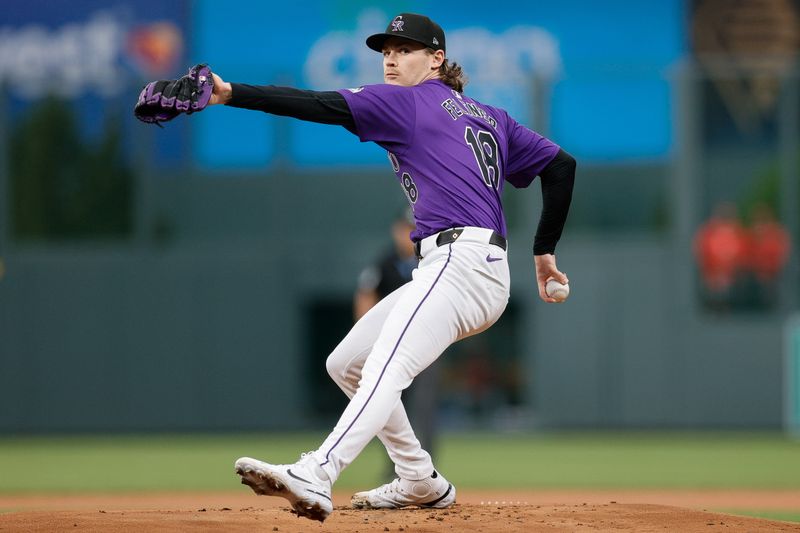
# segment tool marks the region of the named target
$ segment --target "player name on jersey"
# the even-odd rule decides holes
[[[483,109],[471,102],[465,102],[460,95],[456,91],[452,91],[456,99],[449,98],[441,103],[441,107],[445,109],[454,121],[465,114],[475,117],[481,118],[490,124],[493,128],[497,128],[497,121]]]

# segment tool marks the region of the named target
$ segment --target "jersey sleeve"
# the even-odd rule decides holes
[[[508,117],[508,152],[506,176],[506,181],[518,188],[525,188],[533,181],[556,155],[559,151],[560,147],[548,139],[525,127]]]
[[[413,92],[410,88],[385,84],[368,85],[355,89],[343,89],[338,91],[345,99],[353,116],[355,127],[349,130],[359,137],[362,142],[374,142],[391,151],[400,152],[409,145],[412,138],[416,120],[416,106]]]

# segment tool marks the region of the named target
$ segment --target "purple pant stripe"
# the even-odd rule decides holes
[[[397,342],[385,364],[374,387],[364,405],[359,411],[354,419],[332,447],[326,454],[325,461],[320,465],[326,465],[329,461],[329,456],[353,426],[363,412],[366,407],[375,393],[385,373],[388,366],[395,354],[399,345],[415,316],[432,291],[444,272],[449,263],[452,253],[452,243],[449,248],[448,257],[442,269],[425,295],[412,314],[400,335]]]

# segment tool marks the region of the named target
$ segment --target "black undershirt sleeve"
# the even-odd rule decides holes
[[[271,114],[292,117],[307,121],[335,125],[341,125],[351,131],[355,130],[355,123],[351,112],[343,96],[335,91],[315,91],[276,86],[255,86],[246,84],[232,83],[232,98],[226,105],[233,107],[262,111]]]
[[[576,160],[564,150],[560,150],[555,157],[540,174],[543,202],[543,206],[533,246],[534,255],[552,254],[561,235],[565,224],[571,201],[576,169]]]

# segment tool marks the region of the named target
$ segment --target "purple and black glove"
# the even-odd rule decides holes
[[[177,80],[161,80],[148,83],[141,92],[134,110],[135,117],[146,123],[154,123],[160,126],[161,122],[169,121],[181,114],[190,114],[203,110],[207,106],[213,91],[213,79],[210,68],[204,64],[198,64],[191,68],[188,74]]]

